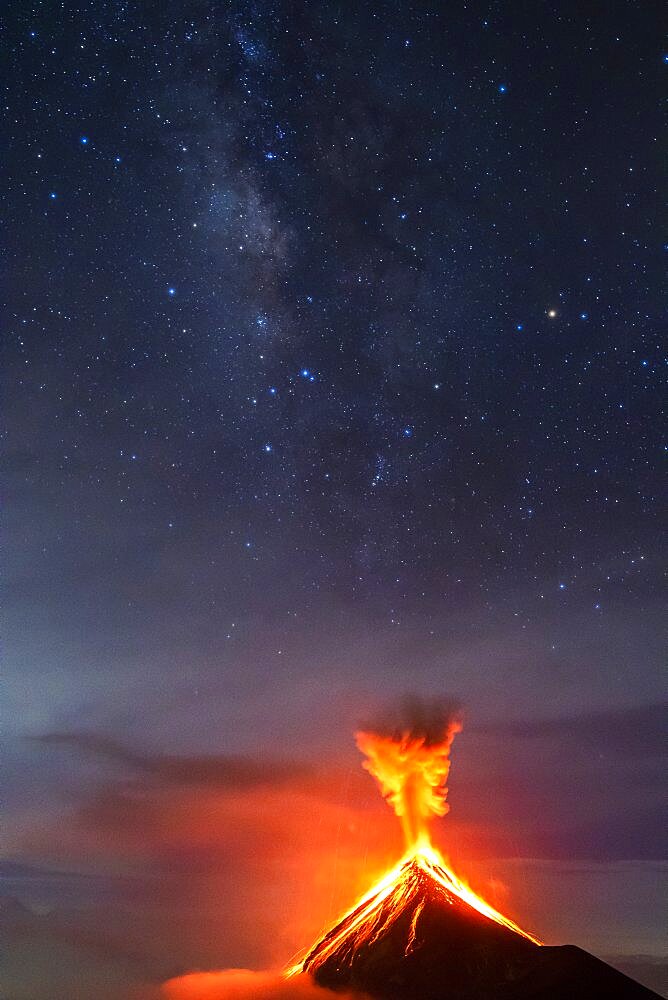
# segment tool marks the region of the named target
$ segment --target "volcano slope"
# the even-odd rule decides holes
[[[405,863],[391,887],[363,901],[313,947],[301,965],[320,985],[335,989],[358,989],[379,1000],[650,1000],[658,996],[580,949],[571,946],[545,947],[478,911],[432,876],[428,867],[415,860]]]

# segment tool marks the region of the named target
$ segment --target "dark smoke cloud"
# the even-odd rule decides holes
[[[310,772],[301,764],[273,759],[253,759],[241,756],[222,755],[183,756],[141,753],[99,733],[74,732],[53,732],[34,737],[34,741],[43,745],[70,747],[87,756],[94,755],[125,766],[138,773],[146,775],[164,784],[183,786],[203,786],[244,790],[269,784],[274,785],[307,776]]]
[[[400,701],[384,710],[378,716],[360,726],[363,732],[371,733],[395,739],[399,739],[407,733],[417,738],[424,738],[427,745],[441,743],[454,726],[461,727],[462,717],[462,704],[455,699],[446,697],[425,699],[414,695],[406,695]]]

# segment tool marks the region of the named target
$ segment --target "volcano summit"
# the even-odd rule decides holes
[[[478,996],[483,985],[513,976],[538,946],[526,936],[482,914],[456,893],[444,868],[422,856],[415,856],[403,864],[371,897],[364,900],[323,938],[306,957],[303,966],[322,986],[362,987],[373,995],[424,999],[445,996],[444,989],[447,985],[448,996],[468,996],[474,987]]]

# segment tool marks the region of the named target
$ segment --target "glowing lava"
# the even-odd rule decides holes
[[[316,973],[328,964],[339,967],[355,960],[354,956],[391,934],[399,921],[405,925],[405,954],[409,955],[416,943],[421,919],[425,918],[426,909],[435,907],[454,914],[468,926],[473,919],[487,933],[493,933],[494,924],[531,944],[538,945],[540,941],[497,911],[451,871],[442,855],[432,844],[429,832],[430,821],[448,812],[446,783],[450,766],[449,754],[455,734],[461,730],[461,724],[450,717],[437,727],[410,728],[382,733],[363,731],[356,735],[357,746],[367,756],[364,766],[376,779],[384,796],[401,821],[407,848],[402,860],[349,909],[296,966],[288,970],[288,975],[306,971]],[[487,920],[480,920],[471,910]]]

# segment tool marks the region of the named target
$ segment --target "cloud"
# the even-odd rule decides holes
[[[48,746],[63,746],[79,750],[85,755],[93,754],[156,779],[162,783],[183,786],[203,786],[243,790],[270,784],[274,786],[307,775],[308,769],[302,764],[274,759],[254,759],[238,755],[212,755],[184,756],[143,753],[136,751],[113,739],[100,734],[82,731],[49,732],[33,738],[35,742]]]
[[[317,986],[309,976],[298,976],[286,979],[280,973],[266,972],[255,972],[239,969],[230,969],[214,972],[195,972],[169,980],[162,987],[163,1000],[335,1000],[353,1000],[353,995],[337,993]],[[361,994],[354,994],[354,1000],[362,1000]]]
[[[52,731],[30,741],[47,761],[63,755],[69,771],[63,790],[63,807],[55,814],[30,815],[12,832],[11,860],[17,865],[88,873],[66,888],[68,904],[82,905],[81,924],[97,926],[103,934],[142,955],[152,982],[160,983],[184,969],[212,969],[236,966],[275,968],[307,943],[387,867],[399,848],[399,834],[378,795],[377,810],[369,816],[360,815],[359,800],[366,800],[368,779],[360,767],[351,772],[320,764],[309,769],[297,762],[224,755],[169,755],[91,731]],[[21,878],[11,890],[30,906],[57,905],[65,889],[56,891],[31,878]],[[388,837],[373,832],[377,825],[390,831]]]
[[[575,716],[537,720],[525,720],[504,725],[497,724],[479,729],[520,738],[557,738],[582,747],[601,747],[607,754],[617,752],[636,757],[665,756],[668,751],[664,736],[668,722],[668,703],[664,702],[637,707],[601,712],[593,712]]]

